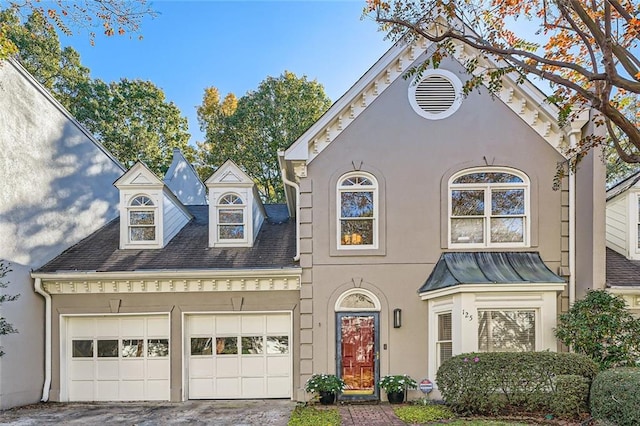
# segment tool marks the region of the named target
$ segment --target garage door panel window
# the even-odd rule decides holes
[[[238,344],[237,337],[216,337],[216,355],[238,355]]]
[[[93,340],[72,340],[72,358],[93,358],[93,354],[94,350]]]
[[[264,342],[262,336],[242,336],[242,355],[248,355],[263,354],[264,348]]]
[[[536,314],[534,310],[478,310],[478,350],[484,352],[492,352],[499,351],[516,352],[535,351],[535,332]]]
[[[289,354],[289,347],[288,336],[267,336],[267,354]]]
[[[118,358],[118,340],[97,340],[97,356],[100,358]]]
[[[147,341],[148,353],[147,351],[148,357],[169,357],[169,339],[148,339]]]
[[[191,340],[191,355],[212,355],[212,339],[208,338],[192,337]]]
[[[129,358],[135,358],[144,356],[144,339],[128,339],[122,341],[122,357]]]

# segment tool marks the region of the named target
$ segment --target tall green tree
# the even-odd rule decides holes
[[[206,142],[198,144],[199,156],[206,174],[230,158],[243,168],[256,182],[259,193],[265,202],[280,202],[284,200],[284,193],[277,158],[277,151],[286,148],[307,130],[331,105],[331,100],[326,96],[323,86],[315,80],[309,80],[306,76],[298,77],[292,72],[286,71],[278,77],[267,77],[255,91],[251,91],[237,101],[237,108],[231,108],[232,102],[228,95],[223,102],[214,96],[207,99],[207,91],[202,105],[198,112],[201,125],[206,135]]]
[[[107,83],[98,79],[90,84],[86,94],[78,103],[75,113],[76,118],[92,132],[115,157],[128,167],[132,166],[136,161],[142,161],[159,176],[163,175],[171,164],[173,148],[179,148],[188,160],[193,161],[195,151],[189,144],[188,122],[174,103],[166,100],[164,92],[150,81],[123,79],[117,82]]]
[[[77,100],[86,95],[84,92],[91,80],[89,69],[81,64],[79,53],[71,47],[62,48],[55,28],[47,24],[46,20],[40,13],[36,12],[29,16],[23,24],[12,9],[0,11],[0,25],[4,25],[8,37],[16,46],[19,59],[23,66],[73,114],[76,108]]]
[[[20,61],[27,69],[82,124],[96,136],[126,167],[139,160],[144,162],[159,175],[165,172],[171,161],[173,148],[180,148],[189,160],[193,160],[195,151],[189,144],[188,123],[175,104],[166,100],[164,92],[151,82],[122,80],[112,83],[91,79],[89,69],[82,65],[79,53],[71,47],[62,48],[55,28],[47,23],[46,19],[36,11],[22,23],[15,12],[11,9],[0,12],[0,24],[4,25],[7,34],[17,48]]]

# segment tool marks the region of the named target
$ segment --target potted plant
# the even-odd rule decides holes
[[[387,395],[389,402],[393,404],[402,403],[405,398],[406,389],[417,389],[417,383],[410,376],[406,375],[389,375],[381,378],[378,384],[380,388],[384,389]]]
[[[345,387],[345,382],[335,375],[329,374],[313,374],[307,381],[305,385],[305,390],[310,393],[315,393],[319,395],[320,404],[326,405],[333,404],[337,393],[341,392]]]

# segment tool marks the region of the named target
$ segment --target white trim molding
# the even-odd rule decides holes
[[[296,268],[291,269],[263,270],[185,271],[146,271],[103,273],[96,272],[42,273],[33,273],[32,277],[40,279],[44,290],[49,294],[106,294],[129,293],[175,293],[198,292],[247,291],[269,291],[300,290],[301,270]]]

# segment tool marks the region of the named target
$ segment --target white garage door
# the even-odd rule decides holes
[[[189,315],[187,323],[186,357],[188,361],[188,394],[190,399],[277,398],[291,398],[291,369],[292,365],[291,350],[291,316],[288,312],[277,314],[241,314]]]
[[[67,383],[68,401],[123,401],[146,400],[169,400],[170,392],[169,315],[156,315],[154,316],[113,316],[91,317],[71,317],[67,319],[66,346],[66,370]]]

